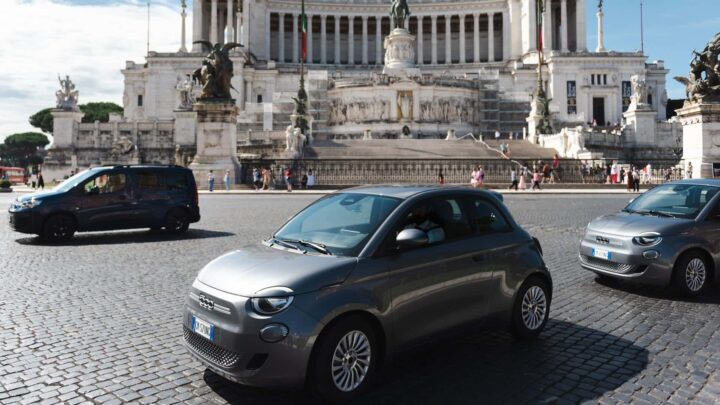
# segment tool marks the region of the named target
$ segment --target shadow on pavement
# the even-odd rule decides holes
[[[517,341],[505,332],[478,332],[441,340],[403,354],[380,369],[374,384],[367,394],[352,403],[358,404],[477,403],[552,403],[561,399],[575,403],[595,399],[608,392],[613,391],[643,371],[648,363],[648,351],[632,342],[604,332],[570,323],[550,319],[546,329],[536,341]],[[307,393],[253,389],[229,382],[206,370],[205,379],[211,389],[230,403],[256,404],[277,403],[310,403],[311,399]]]
[[[36,236],[17,239],[17,243],[26,245],[49,246],[74,246],[97,245],[105,245],[135,243],[151,243],[186,240],[216,238],[231,236],[235,235],[234,233],[190,228],[185,234],[179,235],[169,234],[163,231],[136,230],[132,231],[110,232],[93,232],[76,234],[73,238],[66,242],[58,243],[49,243]]]

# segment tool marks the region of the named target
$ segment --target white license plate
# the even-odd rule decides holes
[[[192,330],[196,333],[206,338],[211,341],[215,340],[214,339],[214,325],[211,324],[197,317],[193,316],[192,319]]]
[[[611,260],[612,255],[609,251],[600,249],[593,249],[592,254],[594,257],[599,258],[606,260]]]

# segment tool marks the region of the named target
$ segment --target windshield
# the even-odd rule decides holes
[[[383,196],[349,193],[331,194],[319,200],[302,211],[294,217],[273,236],[280,241],[302,241],[320,245],[330,253],[336,255],[357,256],[368,240],[391,212],[398,206],[401,200]],[[297,245],[304,250],[313,251],[319,250],[308,246],[308,243]]]
[[[720,189],[714,186],[682,184],[668,184],[653,188],[631,202],[625,209],[625,211],[635,213],[663,216],[669,216],[694,219],[714,196]]]
[[[64,181],[56,186],[53,190],[61,192],[66,192],[70,190],[79,184],[93,175],[100,172],[96,170],[86,170],[81,172],[80,172],[69,178]]]

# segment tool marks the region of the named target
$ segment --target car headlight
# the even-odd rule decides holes
[[[256,294],[269,295],[265,297],[256,297],[251,299],[253,310],[259,314],[264,315],[273,315],[281,312],[290,306],[294,298],[291,294],[294,292],[288,288],[280,287],[275,287],[259,291]]]
[[[633,238],[633,242],[637,245],[646,247],[651,246],[657,245],[662,241],[662,237],[656,233],[647,233]]]
[[[42,200],[38,199],[37,199],[33,197],[29,200],[21,201],[19,201],[19,204],[20,208],[24,209],[28,209],[33,208],[42,204]]]

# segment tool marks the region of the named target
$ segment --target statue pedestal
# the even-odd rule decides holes
[[[384,40],[384,47],[386,50],[384,58],[385,64],[383,70],[383,74],[399,76],[418,76],[421,74],[415,63],[416,36],[411,35],[405,28],[394,28]]]
[[[677,111],[678,117],[683,127],[683,158],[686,172],[690,164],[692,164],[692,178],[707,178],[720,177],[714,175],[713,166],[717,164],[720,168],[720,103],[709,103],[705,104],[687,104]]]
[[[230,184],[236,184],[240,167],[237,157],[237,120],[238,110],[233,100],[224,100],[220,101],[200,101],[193,106],[193,110],[197,115],[196,131],[197,145],[196,154],[189,168],[193,171],[198,188],[207,188],[208,182],[208,175],[212,169],[215,177],[215,186],[219,190],[224,187],[222,181],[226,170],[230,170]]]
[[[43,165],[43,172],[45,181],[62,180],[65,176],[69,176],[72,170],[77,169],[77,158],[75,154],[73,142],[73,134],[77,133],[77,128],[81,121],[84,113],[73,110],[53,109],[51,113],[53,117],[53,143],[49,149]]]
[[[634,139],[626,141],[638,146],[657,146],[657,112],[651,109],[649,105],[645,104],[641,104],[637,105],[631,104],[630,108],[622,115],[626,120],[626,126],[633,129]]]

